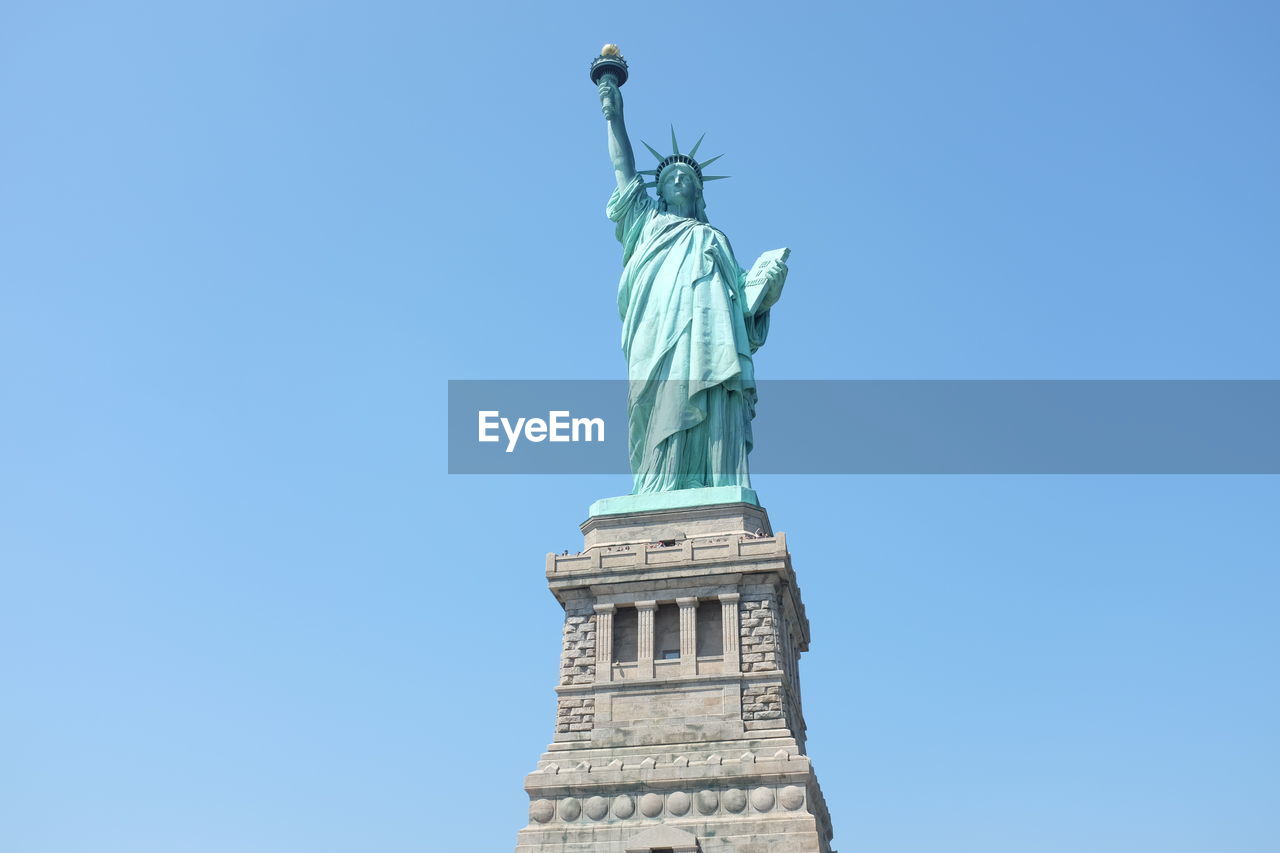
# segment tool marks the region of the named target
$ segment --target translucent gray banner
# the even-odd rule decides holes
[[[775,380],[759,382],[751,468],[754,474],[1280,474],[1280,380],[967,381]],[[447,441],[450,474],[628,474],[627,404],[628,383],[624,380],[450,380]]]

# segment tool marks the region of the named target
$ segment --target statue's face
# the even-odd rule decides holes
[[[698,193],[697,179],[691,170],[682,166],[673,165],[664,170],[661,183],[658,189],[661,197],[669,206],[677,206],[695,201]]]

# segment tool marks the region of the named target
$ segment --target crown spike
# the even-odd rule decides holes
[[[699,163],[699,168],[703,169],[725,155],[721,154]]]
[[[703,176],[702,180],[705,184],[705,182],[715,180],[726,179],[733,176]]]
[[[657,182],[655,181],[653,182],[646,182],[641,185],[645,188],[652,188],[657,187]]]
[[[671,129],[672,155],[677,155],[680,153],[674,129],[674,125],[671,125]]]
[[[705,137],[705,131],[688,153],[688,156],[692,158],[695,157],[696,153],[702,142]]]
[[[664,155],[659,154],[656,150],[645,141],[641,140],[642,143],[659,162],[665,159]]]

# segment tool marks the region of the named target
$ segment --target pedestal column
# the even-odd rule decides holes
[[[723,650],[724,672],[739,672],[741,668],[739,634],[739,607],[740,593],[729,593],[718,595],[722,610]]]
[[[595,682],[607,682],[612,680],[613,636],[613,618],[616,608],[615,604],[598,604],[593,607],[596,615],[596,659]]]
[[[693,675],[697,673],[696,650],[696,618],[698,599],[693,597],[682,597],[676,599],[679,610],[680,652],[680,671],[682,675]]]
[[[654,617],[657,607],[656,601],[636,601],[638,620],[637,656],[638,660],[638,674],[640,678],[652,679],[654,675]]]

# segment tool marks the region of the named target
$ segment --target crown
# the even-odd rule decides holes
[[[723,179],[731,176],[708,176],[703,174],[703,169],[724,155],[718,155],[700,163],[695,158],[697,151],[705,137],[704,133],[687,154],[680,153],[673,126],[671,132],[672,153],[668,155],[661,154],[646,142],[641,141],[659,162],[656,168],[652,170],[640,170],[637,174],[654,175],[654,181],[644,183],[644,187],[655,187],[659,184],[663,170],[670,166],[678,164],[691,168],[697,177],[700,183],[713,180]]]

